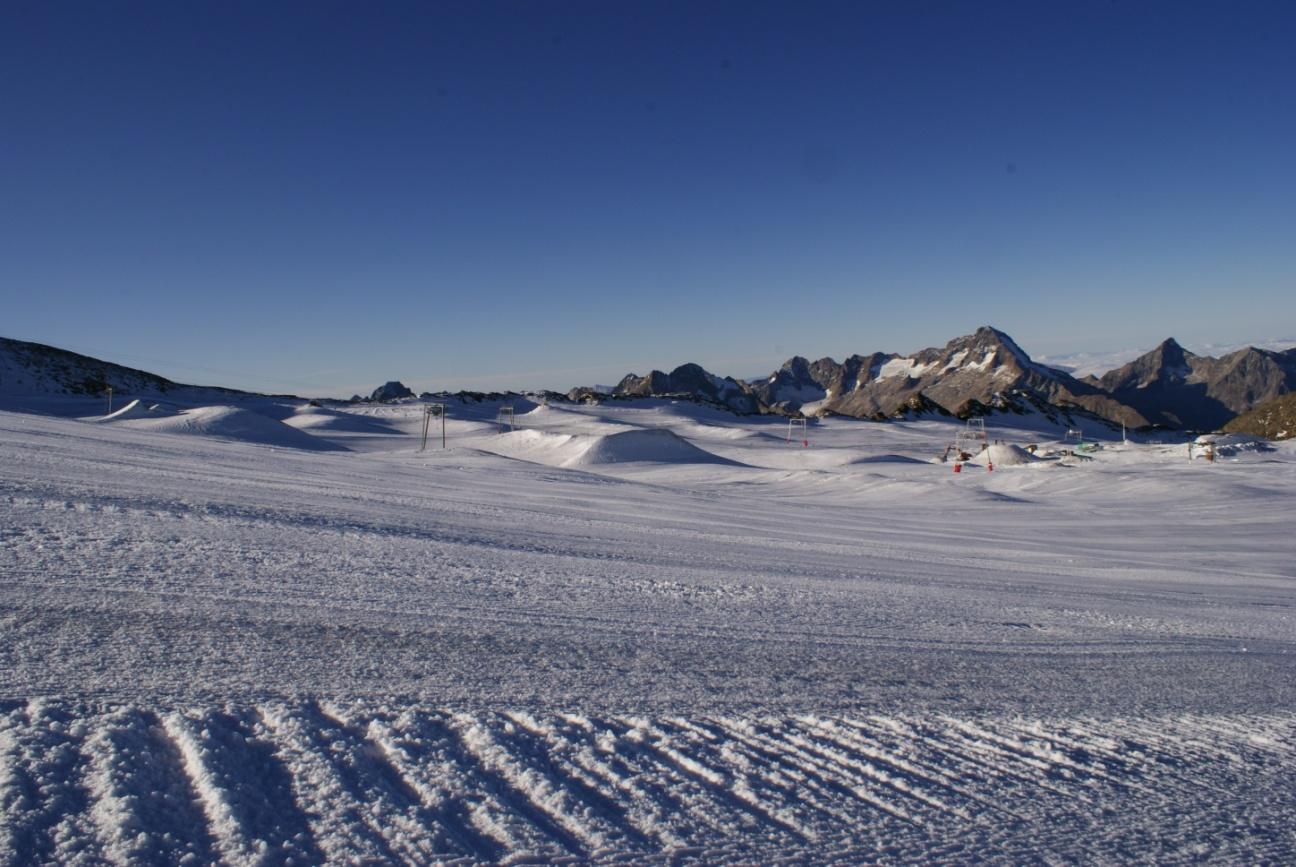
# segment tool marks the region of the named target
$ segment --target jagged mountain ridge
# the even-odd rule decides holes
[[[866,356],[852,355],[840,364],[827,356],[812,363],[799,355],[790,359],[766,381],[752,385],[753,394],[774,411],[798,411],[810,404],[819,405],[856,387],[858,383],[875,379],[883,365],[899,357],[895,354],[873,353]]]
[[[1296,390],[1296,350],[1276,351],[1248,347],[1217,358],[1195,355],[1170,338],[1139,358],[1092,381],[1121,402],[1135,409],[1152,423],[1169,427],[1196,429],[1215,429],[1262,403]]]
[[[1296,349],[1277,351],[1248,347],[1217,358],[1194,355],[1171,338],[1137,359],[1100,377],[1075,378],[1066,371],[1034,362],[1007,334],[985,325],[972,334],[905,356],[894,353],[855,354],[840,363],[826,357],[812,362],[796,355],[763,381],[751,383],[713,374],[696,364],[684,364],[667,373],[655,369],[645,376],[629,374],[611,391],[614,398],[669,397],[699,401],[743,414],[832,414],[875,419],[941,414],[968,417],[998,413],[1037,413],[1063,425],[1086,419],[1138,428],[1150,426],[1202,430],[1215,430],[1253,407],[1296,390]],[[184,385],[154,374],[37,343],[0,338],[0,395],[99,395],[110,385],[118,395],[194,399],[251,396],[235,389]],[[575,388],[565,396],[573,401],[605,389]]]
[[[1065,425],[1086,419],[1136,428],[1152,427],[1214,429],[1260,402],[1296,388],[1296,349],[1279,352],[1249,347],[1216,359],[1189,353],[1171,339],[1132,362],[1102,377],[1078,379],[1064,370],[1037,363],[1004,332],[985,325],[972,334],[906,356],[880,352],[852,355],[840,363],[828,357],[812,361],[795,355],[763,381],[746,383],[718,378],[694,364],[683,365],[670,375],[655,370],[647,376],[628,375],[613,392],[621,395],[690,397],[739,411],[787,414],[832,414],[875,419],[946,413],[963,418],[1000,412],[1038,413]],[[731,383],[726,389],[716,389],[716,382]]]
[[[840,364],[827,357],[812,363],[796,356],[752,390],[772,412],[820,412],[874,419],[937,412],[967,417],[996,411],[1039,412],[1063,422],[1075,415],[1096,417],[1136,427],[1149,424],[1141,415],[1111,399],[1099,386],[1076,379],[1065,372],[1034,363],[1007,334],[986,325],[973,334],[953,339],[943,347],[925,349],[906,357],[891,352],[852,356]]]
[[[686,396],[725,407],[742,414],[755,414],[767,411],[748,385],[733,378],[716,376],[695,363],[686,363],[667,373],[655,370],[643,377],[632,374],[626,375],[613,390],[613,395],[638,397],[661,396]]]
[[[885,362],[868,381],[858,381],[853,389],[835,394],[822,409],[856,417],[877,417],[903,413],[906,407],[919,399],[929,401],[962,418],[984,414],[986,409],[1013,412],[1039,411],[1064,421],[1063,416],[1093,414],[1110,421],[1138,426],[1147,422],[1112,400],[1098,388],[1075,379],[1065,372],[1037,364],[1007,335],[987,325],[970,335],[955,338],[940,348],[928,348],[906,357],[896,356]]]

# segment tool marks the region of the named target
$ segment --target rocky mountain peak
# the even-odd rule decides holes
[[[785,372],[800,380],[807,379],[810,377],[810,362],[805,357],[799,356],[793,356],[786,361],[780,368],[780,372]]]
[[[671,371],[670,376],[672,380],[677,379],[707,379],[710,375],[702,366],[696,363],[685,363],[677,367]]]
[[[964,338],[971,347],[988,350],[1004,350],[1005,356],[999,359],[1000,363],[1011,359],[1023,366],[1033,366],[1033,363],[1025,351],[1021,349],[1009,335],[991,326],[981,326],[968,338]]]
[[[1296,390],[1296,359],[1284,354],[1248,347],[1218,358],[1194,355],[1170,338],[1139,358],[1102,376],[1098,383],[1117,400],[1136,409],[1154,423],[1180,428],[1200,430],[1215,430],[1236,415],[1277,396]]]
[[[697,363],[685,363],[673,369],[669,374],[654,370],[642,377],[629,373],[613,390],[614,395],[642,397],[663,396],[685,396],[692,399],[719,404],[740,413],[756,413],[762,411],[761,404],[752,394],[748,387],[729,377],[722,378],[711,373]]]
[[[1099,381],[1105,389],[1115,392],[1135,388],[1147,388],[1156,383],[1184,383],[1194,374],[1194,365],[1198,357],[1187,351],[1172,337],[1165,340],[1153,349],[1136,359],[1103,375]]]
[[[377,402],[393,401],[405,398],[414,397],[414,392],[401,382],[393,380],[385,383],[371,393],[369,400]]]
[[[1174,338],[1170,337],[1157,346],[1152,354],[1158,358],[1163,369],[1189,368],[1189,357],[1195,357],[1184,349]]]

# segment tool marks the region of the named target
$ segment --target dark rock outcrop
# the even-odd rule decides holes
[[[1222,429],[1227,432],[1261,436],[1274,440],[1290,439],[1296,437],[1296,392],[1290,392],[1261,403],[1227,423]]]
[[[721,406],[740,414],[755,414],[765,411],[765,406],[752,392],[750,387],[730,377],[722,378],[710,373],[697,364],[687,363],[676,368],[668,374],[655,369],[645,376],[629,374],[613,389],[613,396],[652,397],[670,397],[687,399]]]
[[[898,356],[892,354],[874,353],[868,356],[852,355],[840,364],[831,358],[825,357],[812,363],[799,356],[791,358],[765,381],[753,384],[751,388],[756,397],[776,412],[795,414],[806,404],[823,402],[826,409],[836,399],[857,389],[861,382],[874,378],[882,365]],[[860,413],[860,407],[848,407],[840,414],[870,416],[884,410],[878,405]],[[839,411],[835,405],[831,411]]]
[[[385,402],[414,397],[414,392],[399,381],[389,381],[372,392],[369,398],[370,401],[379,402]]]

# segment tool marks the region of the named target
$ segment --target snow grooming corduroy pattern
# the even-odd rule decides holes
[[[602,863],[747,863],[772,859],[809,863],[1020,861],[1034,858],[1281,863],[1296,854],[1296,715],[1189,715],[1053,720],[1006,716],[594,717],[516,712],[475,713],[304,700],[167,710],[43,700],[0,706],[0,857],[3,863],[120,864],[512,863],[575,860]]]

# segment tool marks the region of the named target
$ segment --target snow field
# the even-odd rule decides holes
[[[810,425],[811,448],[787,444],[778,419],[736,419],[701,407],[649,401],[628,406],[519,408],[522,430],[500,434],[489,404],[448,420],[451,448],[418,452],[418,406],[336,409],[269,406],[241,410],[328,447],[306,449],[211,424],[183,432],[0,411],[0,863],[774,863],[1113,861],[1284,863],[1296,854],[1296,583],[1291,536],[1296,447],[1240,448],[1213,463],[1186,460],[1186,444],[1106,444],[1085,463],[1042,462],[955,474],[937,459],[957,429],[944,421],[879,425],[830,419]],[[1055,431],[996,428],[991,438],[1060,450]],[[578,462],[595,444],[616,459]]]

